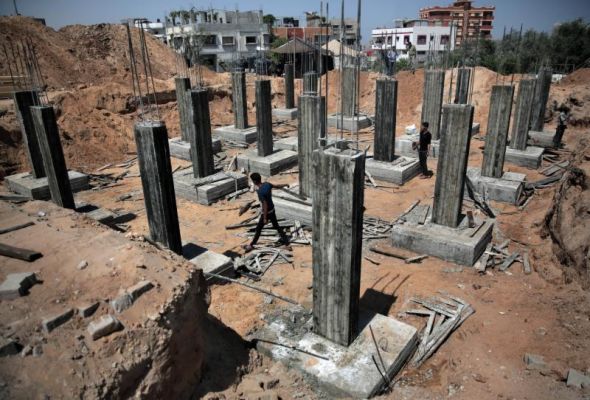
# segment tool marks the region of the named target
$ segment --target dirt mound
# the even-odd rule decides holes
[[[559,83],[552,85],[552,89],[549,97],[548,106],[546,113],[546,121],[552,124],[549,126],[554,127],[556,123],[556,119],[559,113],[557,109],[562,105],[568,106],[571,110],[569,124],[573,126],[590,127],[590,68],[584,68],[576,71],[562,79]]]
[[[86,26],[78,25],[68,26],[56,31],[29,18],[23,17],[0,17],[0,40],[4,43],[13,43],[24,38],[29,38],[34,44],[42,73],[47,85],[52,89],[65,88],[72,88],[79,84],[92,85],[113,82],[130,85],[131,79],[129,73],[129,65],[126,29],[123,25],[103,24]],[[175,58],[172,50],[151,35],[146,35],[147,45],[150,53],[154,77],[158,79],[169,79],[175,72]],[[0,60],[0,74],[9,75],[8,65]],[[134,43],[139,43],[138,29],[133,29]],[[135,51],[139,54],[137,45]]]
[[[562,265],[566,267],[566,277],[570,279],[577,277],[585,288],[590,288],[590,149],[590,137],[586,136],[578,136],[574,147],[576,151],[570,161],[571,166],[565,174],[559,188],[555,193],[552,206],[545,218],[545,235],[550,235],[554,244],[554,252]]]

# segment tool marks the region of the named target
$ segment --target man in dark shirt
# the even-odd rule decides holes
[[[274,185],[269,182],[262,183],[260,174],[256,173],[252,173],[250,177],[254,185],[255,185],[259,200],[261,204],[262,211],[256,228],[254,237],[250,244],[244,246],[245,251],[251,251],[256,244],[263,228],[269,221],[272,223],[273,228],[277,230],[279,234],[281,243],[286,244],[289,242],[281,227],[279,226],[274,208],[274,204],[272,200],[272,188],[274,187],[279,188],[288,187],[288,185],[282,184],[276,184]]]
[[[421,168],[421,173],[420,178],[423,179],[431,177],[432,175],[431,171],[428,170],[427,161],[428,156],[430,148],[432,136],[428,129],[430,124],[427,122],[423,122],[419,135],[418,150],[419,160]]]

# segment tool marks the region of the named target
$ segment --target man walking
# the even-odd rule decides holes
[[[419,141],[417,145],[415,141],[413,145],[418,147],[419,163],[420,161],[421,173],[420,178],[423,179],[431,177],[432,175],[431,171],[428,170],[427,161],[428,155],[430,150],[431,140],[432,136],[428,129],[430,124],[427,122],[423,122],[421,128],[419,135]]]
[[[556,133],[555,133],[553,141],[553,147],[557,149],[561,147],[561,142],[566,129],[567,129],[567,122],[569,117],[569,113],[570,109],[566,106],[563,106],[559,108],[560,112],[558,117]]]
[[[262,211],[256,228],[254,237],[250,244],[243,246],[246,251],[251,251],[257,243],[263,228],[269,221],[272,223],[273,228],[277,230],[282,244],[288,244],[289,240],[278,223],[274,208],[274,204],[272,200],[272,189],[288,187],[288,185],[282,184],[272,184],[269,182],[263,182],[259,173],[252,173],[250,177],[256,189],[261,206]]]

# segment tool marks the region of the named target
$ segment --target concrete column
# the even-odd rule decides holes
[[[342,95],[341,99],[342,103],[342,112],[345,117],[351,117],[355,116],[356,95],[357,89],[356,69],[353,67],[344,67],[342,73],[341,79],[343,80]]]
[[[303,94],[314,94],[318,93],[318,80],[319,78],[317,73],[315,72],[306,72],[305,74],[304,72],[303,83]]]
[[[307,197],[311,197],[314,181],[313,152],[320,147],[319,142],[319,137],[326,137],[325,122],[325,110],[326,104],[324,96],[303,94],[299,99],[298,140],[298,155],[299,177],[299,184],[300,194]]]
[[[285,96],[285,109],[291,109],[295,108],[294,81],[295,69],[293,64],[285,64],[284,69],[284,74]]]
[[[363,214],[365,157],[364,152],[356,153],[350,150],[340,151],[334,148],[314,150],[313,164],[316,171],[313,190],[313,310],[314,332],[336,343],[346,346],[353,342],[358,333],[358,326]]]
[[[503,168],[511,116],[514,87],[513,85],[494,85],[492,88],[487,128],[486,141],[484,150],[481,174],[488,177],[501,178],[503,174]]]
[[[208,89],[201,89],[191,90],[186,92],[189,106],[191,121],[191,127],[189,131],[190,155],[193,168],[193,173],[195,178],[202,178],[211,175],[215,172],[214,167],[213,152],[211,134],[210,112],[209,108]]]
[[[188,142],[189,140],[188,133],[190,122],[190,116],[189,111],[187,108],[187,96],[186,92],[190,89],[190,78],[179,78],[181,77],[175,79],[176,94],[178,113],[179,111],[180,132],[180,136],[183,141]]]
[[[30,109],[44,166],[44,170],[47,176],[51,197],[53,202],[63,208],[75,209],[75,204],[62,147],[54,110],[52,106],[32,106]]]
[[[46,176],[40,148],[31,113],[30,107],[39,104],[37,91],[18,91],[13,93],[14,102],[17,116],[21,130],[23,140],[31,168],[31,172],[34,178],[41,178]]]
[[[234,125],[236,129],[244,129],[248,128],[247,98],[246,83],[246,75],[244,71],[236,71],[232,73],[232,87],[233,93],[232,97],[233,101],[234,121]]]
[[[447,117],[447,133],[441,138],[440,143],[432,216],[432,222],[454,228],[458,226],[460,220],[464,190],[465,178],[471,137],[470,133],[473,121],[473,105],[464,105],[448,104],[443,107]]]
[[[536,82],[534,79],[522,79],[519,84],[519,89],[516,102],[515,111],[512,127],[512,131],[510,143],[510,147],[517,150],[525,150],[527,146],[528,134],[530,126],[529,124],[531,118],[533,98],[535,90]]]
[[[267,156],[273,153],[272,113],[271,106],[271,84],[270,80],[256,80],[256,107],[257,129],[257,150],[259,156]]]
[[[533,99],[533,106],[531,118],[531,130],[540,132],[543,131],[545,119],[545,112],[549,96],[549,94],[552,78],[552,68],[544,67],[540,69],[537,77],[535,91]]]
[[[457,75],[455,93],[455,104],[467,104],[468,100],[470,87],[472,70],[469,68],[457,68]]]
[[[376,86],[375,119],[374,148],[374,159],[378,161],[390,162],[394,160],[395,146],[396,113],[397,111],[397,97],[398,81],[387,78],[377,79]]]
[[[425,70],[425,79],[423,97],[421,120],[420,123],[425,122],[429,122],[429,129],[432,135],[433,140],[438,140],[440,137],[441,115],[443,100],[444,88],[445,72],[442,70]]]
[[[151,239],[164,245],[177,254],[182,254],[182,248],[172,171],[170,161],[168,138],[166,126],[162,122],[156,121],[143,121],[135,124],[134,131],[140,172]]]

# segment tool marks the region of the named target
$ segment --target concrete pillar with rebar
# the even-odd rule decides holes
[[[303,78],[303,94],[314,94],[318,92],[318,80],[319,78],[317,73],[315,72],[305,72]]]
[[[179,115],[180,131],[180,136],[183,141],[189,142],[188,134],[190,122],[190,116],[189,111],[186,106],[187,104],[187,91],[190,90],[190,78],[175,77],[175,82],[177,105]]]
[[[191,90],[186,92],[186,106],[189,110],[190,122],[189,131],[190,153],[192,163],[194,178],[202,178],[211,175],[215,172],[214,166],[209,104],[208,91],[205,87],[199,89]]]
[[[36,104],[39,104],[38,93],[32,90],[26,90],[24,91],[18,91],[13,93],[16,115],[21,129],[23,141],[31,169],[31,173],[34,178],[41,178],[46,176],[41,151],[30,108]]]
[[[234,116],[234,127],[237,129],[244,129],[248,128],[247,98],[246,83],[246,75],[244,71],[239,70],[232,72],[232,89],[233,91],[232,96]]]
[[[52,106],[43,105],[30,107],[32,117],[44,166],[44,170],[47,176],[49,189],[51,194],[52,201],[63,208],[75,209],[75,204],[62,147],[54,110]]]
[[[313,166],[316,171],[312,196],[313,200],[313,314],[314,332],[340,345],[347,346],[354,340],[358,332],[360,278],[361,266],[364,192],[365,153],[349,150],[341,151],[335,148],[320,149],[313,152]]]
[[[432,135],[433,140],[440,139],[441,117],[443,99],[445,74],[444,70],[425,70],[425,78],[421,118],[421,122],[429,122],[429,129]]]
[[[272,113],[271,108],[271,84],[270,80],[256,80],[256,102],[257,146],[258,156],[264,157],[273,153]]]
[[[398,82],[396,80],[388,78],[377,79],[376,86],[375,121],[374,146],[374,159],[378,161],[390,162],[394,160],[395,150],[395,138]]]
[[[356,68],[352,67],[344,67],[342,71],[342,92],[341,96],[342,108],[342,112],[343,116],[347,117],[351,117],[355,116],[356,112],[357,90],[357,81]]]
[[[294,81],[295,69],[293,64],[285,64],[284,69],[284,75],[285,97],[285,109],[291,109],[295,108],[295,98]]]
[[[465,68],[457,68],[457,75],[455,91],[455,104],[467,104],[469,100],[469,95],[471,79],[472,70],[469,68],[463,67]]]
[[[519,84],[519,89],[516,102],[510,142],[510,148],[518,150],[525,150],[527,146],[528,134],[530,126],[534,93],[535,93],[536,80],[532,79],[522,79]]]
[[[539,71],[536,81],[535,92],[534,94],[531,118],[531,130],[540,132],[543,131],[545,120],[545,113],[547,105],[552,78],[552,69],[548,67],[542,67]]]
[[[493,85],[491,94],[486,137],[481,174],[486,177],[501,178],[503,173],[504,162],[512,109],[512,104],[514,92],[514,85]]]
[[[326,136],[325,117],[324,119],[326,103],[325,97],[311,94],[305,94],[299,97],[299,109],[300,115],[298,123],[298,156],[299,184],[300,194],[307,197],[311,197],[314,183],[314,179],[313,152],[319,148],[319,139]]]
[[[135,124],[134,132],[146,211],[151,239],[162,244],[178,254],[182,254],[182,248],[174,186],[170,158],[167,130],[165,124],[159,121],[143,121]]]
[[[460,221],[464,191],[465,180],[470,143],[474,108],[470,105],[446,104],[443,111],[447,116],[447,132],[440,140],[440,146],[436,178],[432,217],[433,223],[453,228],[457,227]]]

